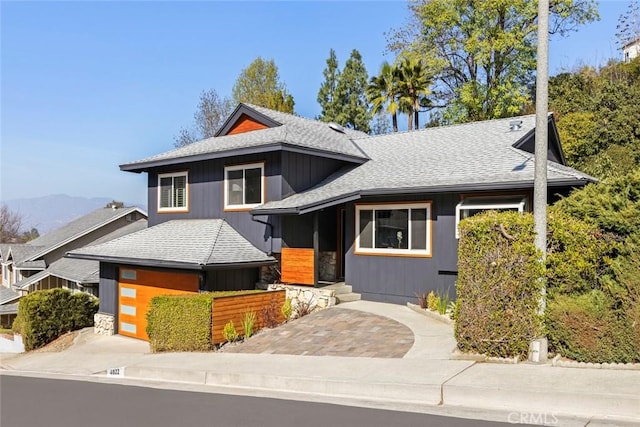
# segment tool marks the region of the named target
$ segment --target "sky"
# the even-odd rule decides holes
[[[313,118],[321,112],[316,100],[330,48],[335,49],[341,68],[353,49],[359,49],[370,76],[376,73],[384,60],[393,61],[393,55],[385,55],[386,39],[384,33],[401,26],[409,17],[404,1],[247,1],[155,2],[103,1],[41,2],[0,0],[0,201],[57,194],[90,197],[105,197],[134,204],[146,204],[146,175],[119,171],[118,165],[172,149],[177,131],[192,124],[200,92],[214,88],[221,96],[230,96],[237,75],[258,56],[274,59],[283,82],[294,98],[296,114]],[[583,65],[596,66],[622,54],[615,48],[615,27],[619,16],[627,9],[628,1],[600,1],[600,21],[584,26],[566,38],[550,40],[550,75]]]

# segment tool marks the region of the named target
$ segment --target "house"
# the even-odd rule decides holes
[[[266,280],[267,266],[277,263],[283,282],[316,287],[343,280],[365,299],[398,303],[414,300],[416,292],[455,288],[457,269],[457,223],[464,218],[486,209],[532,210],[535,120],[533,115],[376,136],[247,104],[240,104],[213,138],[120,166],[123,171],[148,174],[149,229],[101,244],[71,251],[67,257],[100,261],[100,314],[113,324],[113,331],[140,338],[149,297],[162,293],[193,293],[203,290],[253,288],[259,280]],[[549,118],[548,180],[550,200],[593,181],[592,177],[566,166],[552,114]]]
[[[98,297],[99,263],[95,261],[67,259],[63,257],[66,252],[90,244],[99,244],[143,229],[147,227],[146,213],[137,207],[124,208],[115,205],[96,210],[27,243],[21,244],[0,244],[0,263],[2,275],[2,285],[0,289],[0,318],[2,325],[9,325],[17,313],[17,302],[20,297],[32,291],[55,288],[64,288],[76,292],[84,292]]]
[[[626,64],[630,62],[637,57],[640,56],[640,38],[630,41],[623,46],[623,60]]]

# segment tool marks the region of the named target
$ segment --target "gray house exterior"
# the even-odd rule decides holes
[[[277,264],[284,283],[316,286],[344,280],[366,299],[398,303],[414,300],[416,292],[454,289],[457,270],[457,222],[484,209],[532,210],[535,120],[534,115],[376,136],[247,104],[240,104],[213,138],[120,166],[123,171],[148,174],[149,232],[171,222],[171,231],[159,237],[170,250],[142,251],[142,240],[119,240],[70,252],[67,256],[101,261],[100,295],[114,294],[100,309],[110,316],[118,317],[117,290],[122,268],[147,268],[157,272],[191,271],[199,275],[199,290],[253,288],[258,280],[268,281],[267,266]],[[245,248],[239,258],[232,246],[227,247],[227,255],[212,261],[187,262],[187,253],[199,251],[188,222],[198,220],[221,220],[229,228],[236,246]],[[549,116],[548,182],[551,200],[595,179],[566,166],[553,116]],[[216,236],[205,231],[205,241]]]

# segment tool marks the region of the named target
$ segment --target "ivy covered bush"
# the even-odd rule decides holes
[[[83,293],[73,294],[69,291],[64,289],[53,289],[49,290],[36,291],[21,298],[19,302],[18,313],[13,325],[14,332],[21,334],[27,351],[39,348],[54,340],[67,332],[87,327],[93,326],[93,318],[99,307],[98,299],[90,295]]]
[[[460,225],[460,237],[458,249],[458,272],[455,334],[460,350],[475,352],[497,357],[526,357],[530,341],[542,332],[543,320],[537,313],[543,283],[538,279],[543,271],[534,242],[533,216],[528,214],[488,212],[462,221]]]

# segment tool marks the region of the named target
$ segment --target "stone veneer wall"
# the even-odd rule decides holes
[[[319,253],[319,280],[326,281],[336,281],[336,251],[325,251]]]
[[[101,335],[114,335],[115,327],[115,317],[112,315],[99,312],[94,315],[94,333]]]
[[[280,284],[268,284],[268,290],[286,290],[286,298],[291,299],[292,308],[294,313],[299,301],[310,302],[315,306],[314,311],[327,308],[336,304],[335,290],[329,289],[317,288],[311,287]]]

